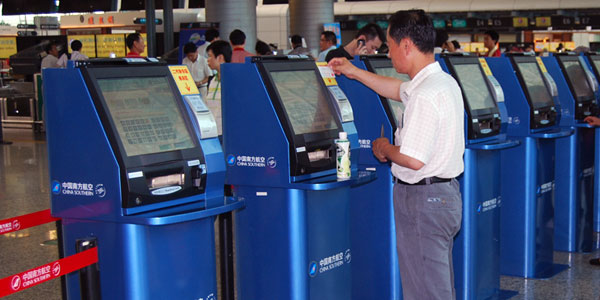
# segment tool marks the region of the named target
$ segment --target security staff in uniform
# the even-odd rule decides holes
[[[397,247],[404,299],[455,299],[453,278],[452,257],[453,239],[460,227],[462,214],[462,201],[458,183],[455,178],[463,172],[464,132],[464,109],[461,91],[456,81],[448,74],[442,71],[433,54],[435,33],[430,17],[421,10],[397,11],[390,17],[387,37],[390,57],[396,71],[410,75],[411,81],[405,82],[358,69],[345,58],[333,58],[329,64],[336,74],[343,74],[352,79],[358,80],[384,97],[403,102],[405,107],[403,120],[395,134],[396,145],[392,145],[385,137],[373,141],[372,152],[382,162],[391,161],[395,183],[393,191],[397,241]]]

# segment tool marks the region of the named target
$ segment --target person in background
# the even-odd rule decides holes
[[[208,81],[210,76],[212,76],[212,72],[208,65],[206,60],[203,56],[198,53],[196,45],[192,42],[189,42],[184,45],[183,51],[185,56],[181,63],[187,66],[197,87],[198,87],[203,99],[206,99],[207,93],[207,87]]]
[[[41,63],[41,67],[42,69],[49,68],[59,68],[62,66],[58,65],[59,59],[58,43],[53,41],[46,45],[45,50],[45,52],[48,54],[42,59]]]
[[[436,29],[435,33],[434,54],[439,54],[444,52],[448,52],[447,46],[447,42],[449,38],[449,37],[446,31],[442,29]]]
[[[220,67],[223,63],[227,63],[231,62],[232,56],[232,49],[229,43],[220,40],[212,43],[207,47],[208,59],[207,61],[210,68],[216,71],[215,77],[210,82],[208,88],[208,93],[205,102],[213,114],[217,124],[218,135],[222,135],[222,124],[221,101],[221,88],[220,84],[221,72]]]
[[[126,57],[133,58],[142,58],[144,57],[140,55],[144,52],[145,48],[145,44],[144,40],[140,34],[138,33],[130,33],[126,38],[126,45],[129,50],[129,53],[127,53]]]
[[[492,30],[489,30],[484,33],[484,42],[483,40],[484,45],[488,50],[488,51],[485,56],[488,57],[497,57],[501,56],[501,51],[500,51],[498,42],[499,40],[499,35],[496,31]]]
[[[380,48],[385,41],[386,37],[382,29],[377,24],[371,23],[360,29],[353,40],[344,46],[336,49],[330,50],[326,57],[327,63],[336,57],[344,57],[348,59],[353,59],[354,56],[364,54],[375,54],[377,49]]]
[[[299,35],[293,35],[291,38],[292,50],[287,54],[290,55],[305,55],[311,57],[312,57],[312,55],[309,49],[305,47],[302,46],[303,42],[303,38]]]
[[[337,75],[343,74],[364,84],[378,94],[391,100],[402,101],[405,106],[403,122],[399,124],[395,136],[396,145],[392,145],[386,137],[378,138],[372,144],[372,153],[381,162],[391,161],[394,178],[393,197],[399,267],[404,299],[455,299],[452,262],[453,240],[461,225],[462,203],[459,185],[456,179],[464,170],[463,156],[464,150],[464,110],[461,89],[454,78],[442,70],[433,53],[435,33],[431,18],[423,10],[397,11],[389,18],[388,37],[389,55],[396,72],[408,74],[412,80],[403,82],[395,78],[382,76],[357,68],[345,58],[334,58],[328,64]]]
[[[337,48],[337,39],[335,33],[331,31],[323,31],[321,34],[319,43],[320,49],[321,52],[319,53],[317,61],[324,62],[326,57],[329,52],[329,51],[333,50]]]
[[[532,45],[527,45],[524,50],[525,55],[526,54],[533,55],[535,56],[536,53],[535,52]]]
[[[461,49],[461,47],[460,43],[456,40],[451,40],[453,41],[449,42],[450,43],[453,45],[454,49],[453,53],[454,52],[459,52],[461,53],[465,51]]]
[[[82,45],[81,41],[77,40],[73,40],[71,43],[71,47],[72,51],[70,60],[73,61],[77,61],[86,60],[90,59],[85,55],[80,52],[80,51],[83,45]],[[67,62],[69,59],[67,55],[63,54],[60,58],[57,64],[61,67],[64,68],[67,66]]]
[[[198,47],[198,53],[206,58],[208,57],[206,51],[207,47],[213,42],[220,39],[219,36],[220,34],[218,30],[214,28],[212,28],[205,31],[205,43],[199,46]]]
[[[244,63],[245,57],[254,56],[254,54],[245,50],[245,46],[246,38],[245,33],[237,28],[230,33],[229,38],[233,51],[231,59],[231,63]]]
[[[260,40],[258,40],[255,46],[255,50],[258,56],[259,55],[273,55],[273,53],[269,45],[266,43]]]

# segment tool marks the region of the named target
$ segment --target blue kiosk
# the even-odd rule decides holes
[[[505,103],[508,113],[507,137],[521,141],[519,146],[502,151],[501,156],[502,163],[501,178],[502,182],[501,193],[502,199],[500,233],[501,246],[500,257],[500,274],[530,278],[549,278],[568,267],[553,263],[554,238],[554,207],[555,149],[556,139],[569,136],[573,131],[558,128],[559,117],[556,85],[546,70],[540,58],[524,55],[514,55],[502,57],[485,59],[498,80],[505,94]]]
[[[94,246],[98,246],[99,264],[80,277],[75,272],[66,276],[67,299],[217,299],[216,268],[213,221],[216,215],[241,207],[243,202],[224,201],[223,190],[225,175],[224,156],[217,138],[214,120],[195,88],[185,92],[187,66],[168,67],[155,59],[98,59],[72,64],[65,69],[47,69],[43,70],[51,187],[52,215],[62,218],[63,254],[67,256]],[[95,284],[91,281],[99,281],[100,289]]]
[[[367,171],[357,172],[358,138],[352,118],[348,112],[349,104],[335,83],[335,78],[322,78],[318,67],[313,60],[297,56],[247,58],[245,64],[226,64],[222,66],[222,96],[224,144],[227,163],[227,183],[232,185],[233,194],[246,202],[246,207],[234,213],[234,222],[237,297],[241,299],[351,299],[351,271],[354,260],[350,237],[350,202],[351,186],[374,180],[375,174]],[[338,180],[336,176],[336,152],[335,141],[341,131],[347,132],[351,145],[353,177],[348,180]]]
[[[593,215],[594,223],[595,243],[594,248],[600,248],[600,167],[597,165],[600,161],[600,153],[598,144],[600,141],[600,131],[596,130],[595,140],[596,142],[595,161],[596,163],[594,171],[594,210]],[[593,71],[596,79],[596,86],[599,87],[600,85],[600,53],[596,52],[590,52],[585,54],[586,58],[586,62],[589,69]],[[595,112],[596,117],[600,112],[600,110]],[[600,94],[596,97],[600,100]],[[600,106],[600,102],[596,104]]]
[[[594,190],[594,167],[598,168],[599,161],[595,161],[594,154],[597,149],[595,138],[597,129],[583,121],[585,117],[592,115],[597,109],[597,101],[596,97],[597,85],[596,80],[585,61],[585,57],[572,53],[563,53],[542,58],[544,65],[556,83],[559,97],[561,115],[560,122],[561,128],[572,130],[573,135],[556,140],[555,219],[554,237],[555,241],[554,249],[559,251],[576,252],[589,252],[593,250]]]
[[[344,76],[337,76],[338,84],[346,94],[354,109],[355,124],[359,133],[360,154],[358,160],[359,167],[377,172],[377,179],[373,184],[363,185],[353,188],[351,198],[351,237],[353,253],[353,269],[352,276],[353,282],[361,282],[352,286],[352,293],[353,299],[401,299],[402,295],[400,275],[398,270],[393,201],[393,179],[390,163],[380,163],[374,156],[371,149],[371,143],[376,139],[383,136],[393,142],[395,132],[401,119],[404,108],[402,103],[382,97],[358,81],[349,79]],[[384,55],[356,56],[352,63],[359,68],[381,75],[395,77],[405,81],[411,80],[406,74],[400,74],[395,71],[389,58]]]
[[[506,132],[508,114],[505,106],[503,90],[484,59],[462,54],[457,55],[443,54],[438,60],[442,67],[456,79],[462,90],[465,109],[465,135],[466,141],[464,159],[465,169],[459,179],[463,201],[463,216],[461,230],[455,239],[453,254],[456,292],[458,299],[475,299],[508,298],[517,292],[500,290],[500,246],[503,241],[500,235],[500,208],[503,204],[501,194],[501,156],[502,150],[518,146],[520,142],[506,139]]]

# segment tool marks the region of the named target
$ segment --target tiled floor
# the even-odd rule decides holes
[[[15,142],[11,145],[0,145],[0,220],[49,208],[49,189],[47,153],[43,135],[34,135],[31,130],[13,129],[5,129],[5,139]],[[586,262],[592,257],[600,256],[600,250],[594,253],[581,254],[555,253],[555,262],[563,264],[570,264],[571,268],[548,280],[528,280],[512,277],[501,277],[501,288],[520,292],[513,299],[586,299],[600,299],[600,267],[591,266]],[[46,245],[45,241],[50,240],[55,224],[48,224],[12,234],[0,236],[0,279],[5,277],[49,262],[58,258],[56,245]],[[4,298],[5,299],[61,299],[60,280],[54,280]]]

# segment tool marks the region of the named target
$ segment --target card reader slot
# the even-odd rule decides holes
[[[177,174],[172,174],[161,176],[152,177],[146,179],[148,186],[151,190],[163,187],[170,186],[177,186],[175,185],[183,186],[185,182],[185,173],[175,173]]]

